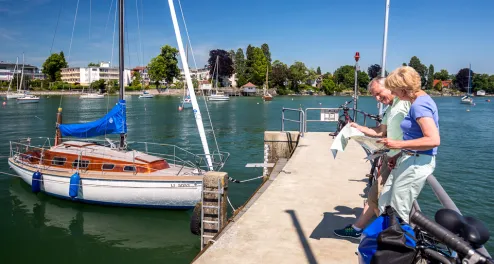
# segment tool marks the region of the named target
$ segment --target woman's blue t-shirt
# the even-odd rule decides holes
[[[424,137],[420,126],[416,120],[422,117],[429,117],[433,119],[439,131],[438,116],[438,110],[436,105],[432,98],[428,95],[424,95],[416,98],[416,99],[411,105],[410,110],[408,114],[401,123],[400,126],[403,132],[403,140],[411,140],[420,138]],[[417,151],[417,153],[432,155],[437,155],[437,147],[434,148],[429,150],[423,151]]]

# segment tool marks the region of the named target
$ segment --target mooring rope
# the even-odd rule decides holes
[[[229,181],[236,183],[242,183],[251,181],[261,178],[265,177],[263,176],[259,176],[257,177],[245,180],[239,180],[229,177],[228,178]]]
[[[228,196],[227,195],[227,200],[233,211],[234,213],[236,209],[234,208]]]

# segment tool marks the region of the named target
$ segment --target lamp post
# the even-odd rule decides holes
[[[359,52],[356,52],[354,57],[355,59],[355,74],[354,81],[355,79],[354,90],[354,96],[353,101],[354,99],[353,108],[353,118],[354,122],[357,122],[357,118],[356,113],[358,101],[358,73],[359,67],[358,63],[360,56]]]

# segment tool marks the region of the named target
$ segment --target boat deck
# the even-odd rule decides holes
[[[359,145],[351,141],[344,152],[339,152],[335,160],[330,150],[332,139],[327,133],[309,132],[301,139],[297,148],[280,173],[270,177],[276,177],[266,189],[262,188],[261,194],[240,218],[226,227],[216,240],[194,263],[251,263],[358,263],[356,253],[359,240],[336,239],[332,231],[353,222],[362,210],[367,179],[365,175],[369,172],[370,164],[364,160],[365,153]]]

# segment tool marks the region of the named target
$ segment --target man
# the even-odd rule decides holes
[[[381,77],[376,77],[368,84],[368,90],[375,99],[380,102],[389,106],[386,111],[382,122],[379,126],[370,128],[359,125],[355,123],[351,123],[351,125],[366,135],[374,137],[385,137],[396,140],[403,140],[403,135],[400,124],[408,113],[410,108],[410,102],[402,101],[393,95],[390,90],[386,89],[384,85],[385,78]],[[367,202],[362,213],[354,224],[350,224],[342,229],[333,230],[335,235],[341,237],[354,238],[359,239],[363,230],[372,218],[374,214],[379,215],[378,204],[378,197],[389,175],[392,168],[389,167],[388,163],[393,166],[399,154],[399,150],[390,150],[387,154],[383,156],[382,166],[377,179],[373,184],[369,190]]]

